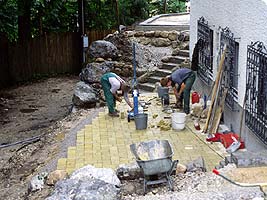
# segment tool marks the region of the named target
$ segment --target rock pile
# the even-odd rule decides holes
[[[189,32],[167,31],[125,31],[121,33],[116,32],[108,35],[102,40],[94,41],[90,46],[88,52],[89,62],[82,70],[80,74],[80,80],[85,84],[81,87],[82,83],[77,84],[73,100],[74,106],[81,107],[93,107],[103,99],[104,99],[99,90],[101,87],[99,81],[102,75],[107,72],[114,72],[128,81],[133,75],[133,43],[135,43],[135,52],[137,76],[140,77],[159,68],[161,64],[161,59],[172,54],[172,52],[177,52],[180,48],[184,48],[184,45],[189,45]],[[86,88],[85,85],[90,85],[87,90],[88,96],[84,97],[84,92],[79,90]],[[97,89],[92,91],[90,88]]]

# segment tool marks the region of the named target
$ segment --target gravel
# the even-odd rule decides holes
[[[189,172],[184,174],[180,174],[173,176],[174,182],[174,191],[169,191],[165,185],[149,186],[148,192],[145,196],[139,193],[142,186],[141,181],[142,180],[138,180],[134,183],[129,181],[123,183],[122,190],[123,195],[122,199],[127,200],[175,200],[184,200],[188,199],[193,200],[230,200],[237,200],[252,199],[256,200],[263,199],[263,194],[259,187],[242,187],[236,186],[226,181],[220,177],[215,175],[210,172]],[[139,185],[139,189],[137,187],[135,193],[130,194],[125,192],[125,188],[128,188],[126,184],[134,184],[135,186]],[[222,174],[236,167],[233,165],[227,165],[224,169],[220,170]]]

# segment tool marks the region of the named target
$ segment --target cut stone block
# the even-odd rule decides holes
[[[231,154],[231,158],[233,162],[238,166],[236,167],[248,167],[267,166],[267,150],[263,150],[265,151],[258,152],[242,151],[238,151]]]

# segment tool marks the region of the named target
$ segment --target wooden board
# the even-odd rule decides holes
[[[219,68],[216,78],[215,83],[212,90],[212,94],[211,103],[208,113],[206,123],[204,129],[203,127],[203,132],[206,133],[207,133],[208,128],[212,112],[214,104],[217,94],[218,89],[219,87],[219,83],[221,79],[224,65],[224,62],[226,54],[226,46],[225,44],[222,56],[220,61]]]
[[[224,105],[226,97],[228,90],[229,89],[224,88],[223,94],[221,99],[219,107],[216,110],[215,115],[213,121],[211,122],[211,126],[209,130],[209,133],[216,133],[219,126],[220,121],[222,114],[224,110]]]

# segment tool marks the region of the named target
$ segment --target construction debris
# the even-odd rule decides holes
[[[54,171],[49,174],[47,179],[46,182],[47,185],[55,185],[57,181],[58,182],[60,180],[62,180],[67,177],[68,174],[67,173],[65,170],[56,170]]]
[[[160,120],[158,124],[157,123],[157,127],[159,127],[161,131],[167,131],[171,129],[171,124],[168,122],[164,120]]]

